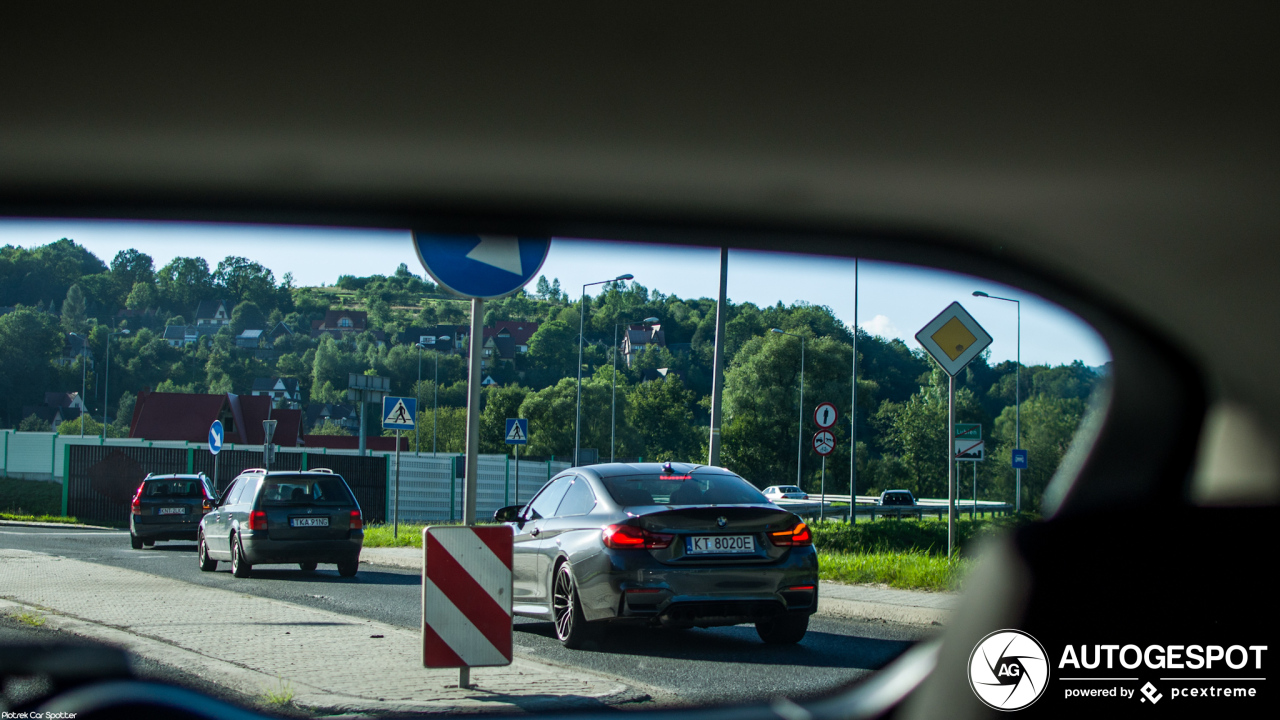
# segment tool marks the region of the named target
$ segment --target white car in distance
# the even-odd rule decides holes
[[[793,486],[771,486],[764,489],[763,493],[769,501],[786,500],[806,500],[810,497],[798,487]]]

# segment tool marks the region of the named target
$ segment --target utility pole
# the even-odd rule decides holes
[[[713,362],[713,371],[708,466],[720,466],[722,411],[721,407],[724,381],[724,337],[727,312],[726,296],[727,292],[727,277],[728,247],[722,247],[720,251],[720,278],[716,320],[716,329]]]
[[[856,492],[857,488],[856,475],[857,429],[857,350],[859,279],[859,261],[855,257],[854,272],[854,309],[853,314],[851,408],[850,418],[851,426],[850,488],[850,523],[856,523]]]

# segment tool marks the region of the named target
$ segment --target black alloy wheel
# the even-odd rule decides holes
[[[207,545],[203,533],[199,535],[198,552],[198,560],[201,572],[210,572],[216,570],[218,561],[209,556]]]
[[[299,562],[298,564],[301,571],[306,572],[312,572],[316,570],[318,563],[314,562]]]
[[[566,648],[575,649],[582,647],[593,633],[582,613],[581,605],[569,563],[565,562],[558,567],[553,580],[553,594],[552,598],[553,614],[557,638]]]
[[[131,532],[130,537],[131,545],[132,549],[139,550],[143,549],[143,540]]]
[[[234,577],[241,578],[247,578],[251,576],[252,566],[244,558],[243,551],[237,535],[232,534],[230,541],[232,560],[232,572]]]

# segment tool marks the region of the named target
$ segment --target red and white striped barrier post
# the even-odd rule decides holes
[[[512,580],[513,534],[509,526],[474,527],[468,526],[427,527],[423,532],[424,560],[422,586],[423,665],[432,668],[460,668],[460,687],[469,687],[469,667],[508,666],[512,661]]]

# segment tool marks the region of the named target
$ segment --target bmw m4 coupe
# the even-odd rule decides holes
[[[797,516],[770,503],[760,491],[738,475],[722,468],[676,463],[615,463],[572,468],[551,479],[526,506],[510,506],[495,512],[495,519],[514,527],[514,609],[517,615],[554,620],[557,637],[567,647],[578,647],[611,622],[675,627],[706,627],[752,623],[766,643],[795,643],[802,639],[818,600],[818,563],[809,528]]]

